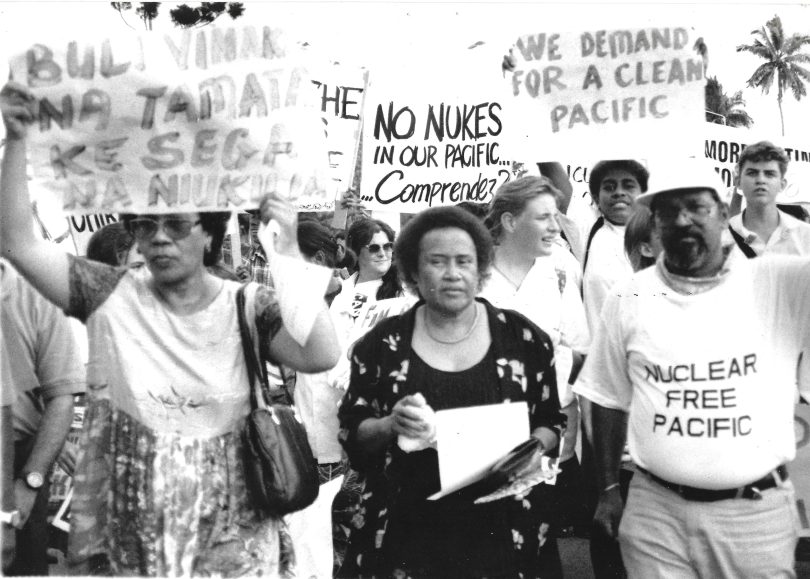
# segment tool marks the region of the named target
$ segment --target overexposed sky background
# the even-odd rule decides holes
[[[364,66],[373,71],[382,67],[441,69],[452,66],[452,54],[480,40],[486,44],[476,50],[490,50],[494,64],[519,34],[545,30],[593,30],[642,26],[691,25],[706,39],[710,54],[709,76],[717,76],[728,95],[742,88],[757,136],[780,135],[775,89],[763,96],[760,90],[747,88],[745,82],[762,60],[748,53],[736,53],[735,46],[754,41],[750,33],[778,13],[788,35],[797,32],[810,35],[810,4],[794,2],[741,3],[737,2],[696,3],[692,2],[641,3],[547,2],[255,2],[247,1],[245,20],[285,27],[294,37],[308,41],[314,50],[334,60]],[[131,10],[123,18],[106,2],[0,1],[0,51],[67,32],[77,40],[90,33],[143,30],[143,24]],[[810,96],[797,101],[788,92],[783,101],[786,137],[807,142],[810,125]],[[173,3],[163,3],[155,31],[172,29],[167,14]]]

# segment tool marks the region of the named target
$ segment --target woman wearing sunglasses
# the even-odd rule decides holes
[[[402,286],[393,262],[393,245],[395,234],[392,228],[382,220],[362,219],[353,223],[346,233],[345,245],[357,258],[357,271],[343,281],[341,291],[331,304],[330,308],[342,348],[342,352],[337,366],[332,372],[336,379],[336,385],[342,392],[348,388],[350,367],[348,353],[352,341],[356,339],[359,331],[354,327],[360,325],[357,319],[364,304],[403,296]],[[347,468],[343,485],[334,502],[335,539],[335,559],[337,567],[342,564],[347,547],[347,537],[353,532],[354,510],[359,502],[362,488],[358,482],[358,473]]]
[[[402,296],[402,288],[395,267],[392,267],[393,244],[395,236],[393,229],[383,221],[371,219],[363,219],[353,223],[346,234],[346,245],[357,257],[357,271],[344,281],[341,293],[333,303],[333,309],[348,315],[354,321],[365,303]]]
[[[115,267],[69,255],[33,234],[26,178],[26,136],[36,102],[23,86],[10,82],[0,93],[0,104],[8,136],[0,172],[0,220],[2,251],[42,295],[87,325],[91,362],[104,368],[105,384],[90,384],[75,478],[68,552],[69,563],[78,574],[157,576],[202,575],[284,575],[292,558],[281,520],[254,510],[246,491],[239,431],[249,408],[249,391],[236,310],[237,283],[212,276],[206,269],[219,251],[226,223],[222,215],[202,213],[126,216],[125,223],[137,242],[146,267]],[[300,371],[319,372],[334,366],[338,355],[334,329],[322,299],[300,305],[317,311],[314,327],[301,347],[282,323],[280,309],[296,299],[296,295],[276,295],[265,289],[249,286],[248,321],[266,339],[268,357]],[[293,265],[299,265],[302,285],[314,267],[302,262],[296,240],[297,214],[288,202],[267,197],[260,208],[265,223],[272,216],[281,226],[275,249]]]

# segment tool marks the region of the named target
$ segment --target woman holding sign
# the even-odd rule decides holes
[[[78,573],[150,576],[207,575],[281,575],[288,572],[292,555],[280,519],[255,511],[246,492],[239,430],[249,410],[247,370],[244,363],[235,299],[239,284],[212,276],[205,267],[219,249],[226,224],[215,214],[197,213],[133,216],[126,221],[145,261],[144,268],[120,268],[64,254],[55,246],[33,235],[26,176],[26,139],[36,103],[25,87],[9,82],[0,93],[0,105],[8,134],[0,178],[0,224],[3,252],[42,295],[87,324],[91,361],[103,367],[107,381],[88,389],[88,403],[76,470],[68,558]],[[310,303],[295,303],[301,290],[282,295],[249,285],[249,320],[267,339],[269,357],[299,370],[318,373],[334,365],[338,355],[333,327],[320,294]],[[310,280],[314,273],[325,284],[328,278],[301,260],[296,240],[296,212],[288,203],[267,197],[260,208],[265,223],[273,216],[281,229],[274,248],[303,284],[318,285]],[[294,305],[314,311],[314,324],[294,339],[279,311]]]
[[[475,299],[491,263],[492,240],[481,222],[458,208],[441,207],[421,212],[406,225],[397,242],[396,257],[404,281],[418,292],[420,301],[404,314],[381,321],[353,347],[350,387],[340,407],[341,439],[352,463],[366,478],[365,501],[358,514],[368,518],[353,536],[347,563],[359,563],[361,575],[389,576],[400,569],[413,577],[537,577],[536,556],[544,531],[535,512],[534,493],[478,506],[464,491],[433,501],[426,498],[440,490],[437,444],[442,445],[441,435],[435,441],[435,413],[445,410],[526,401],[531,435],[541,441],[546,453],[552,453],[564,428],[565,418],[560,412],[553,366],[553,347],[547,335],[520,314],[495,308],[483,299]],[[482,422],[480,429],[493,428],[492,436],[498,436],[497,428]]]

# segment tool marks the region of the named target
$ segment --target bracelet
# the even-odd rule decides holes
[[[620,484],[619,482],[615,482],[615,483],[609,485],[604,488],[602,492],[606,492],[611,490],[620,486]]]

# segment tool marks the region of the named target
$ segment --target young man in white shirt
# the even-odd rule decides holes
[[[636,201],[650,206],[663,250],[655,266],[640,271],[607,298],[587,361],[573,390],[591,401],[598,478],[601,491],[594,523],[610,536],[618,537],[629,579],[653,577],[795,577],[793,562],[799,527],[793,488],[784,465],[795,457],[793,418],[797,354],[808,339],[810,259],[781,256],[747,260],[735,246],[724,243],[729,211],[718,195],[723,187],[716,172],[703,160],[686,159],[654,172],[650,192]],[[624,510],[619,492],[619,464],[625,439],[637,469]]]
[[[616,282],[628,278],[632,273],[632,268],[624,252],[624,237],[625,225],[630,216],[636,197],[646,191],[649,173],[643,165],[633,160],[608,160],[598,162],[591,170],[589,184],[590,192],[601,214],[588,235],[583,263],[583,299],[589,328],[593,331],[603,303],[611,288]]]
[[[743,212],[731,218],[729,225],[736,244],[750,257],[768,254],[810,255],[810,224],[805,223],[778,209],[776,199],[786,185],[786,175],[789,159],[784,150],[767,141],[761,141],[745,148],[741,154],[737,166],[739,177],[739,186],[746,201],[746,207]]]

